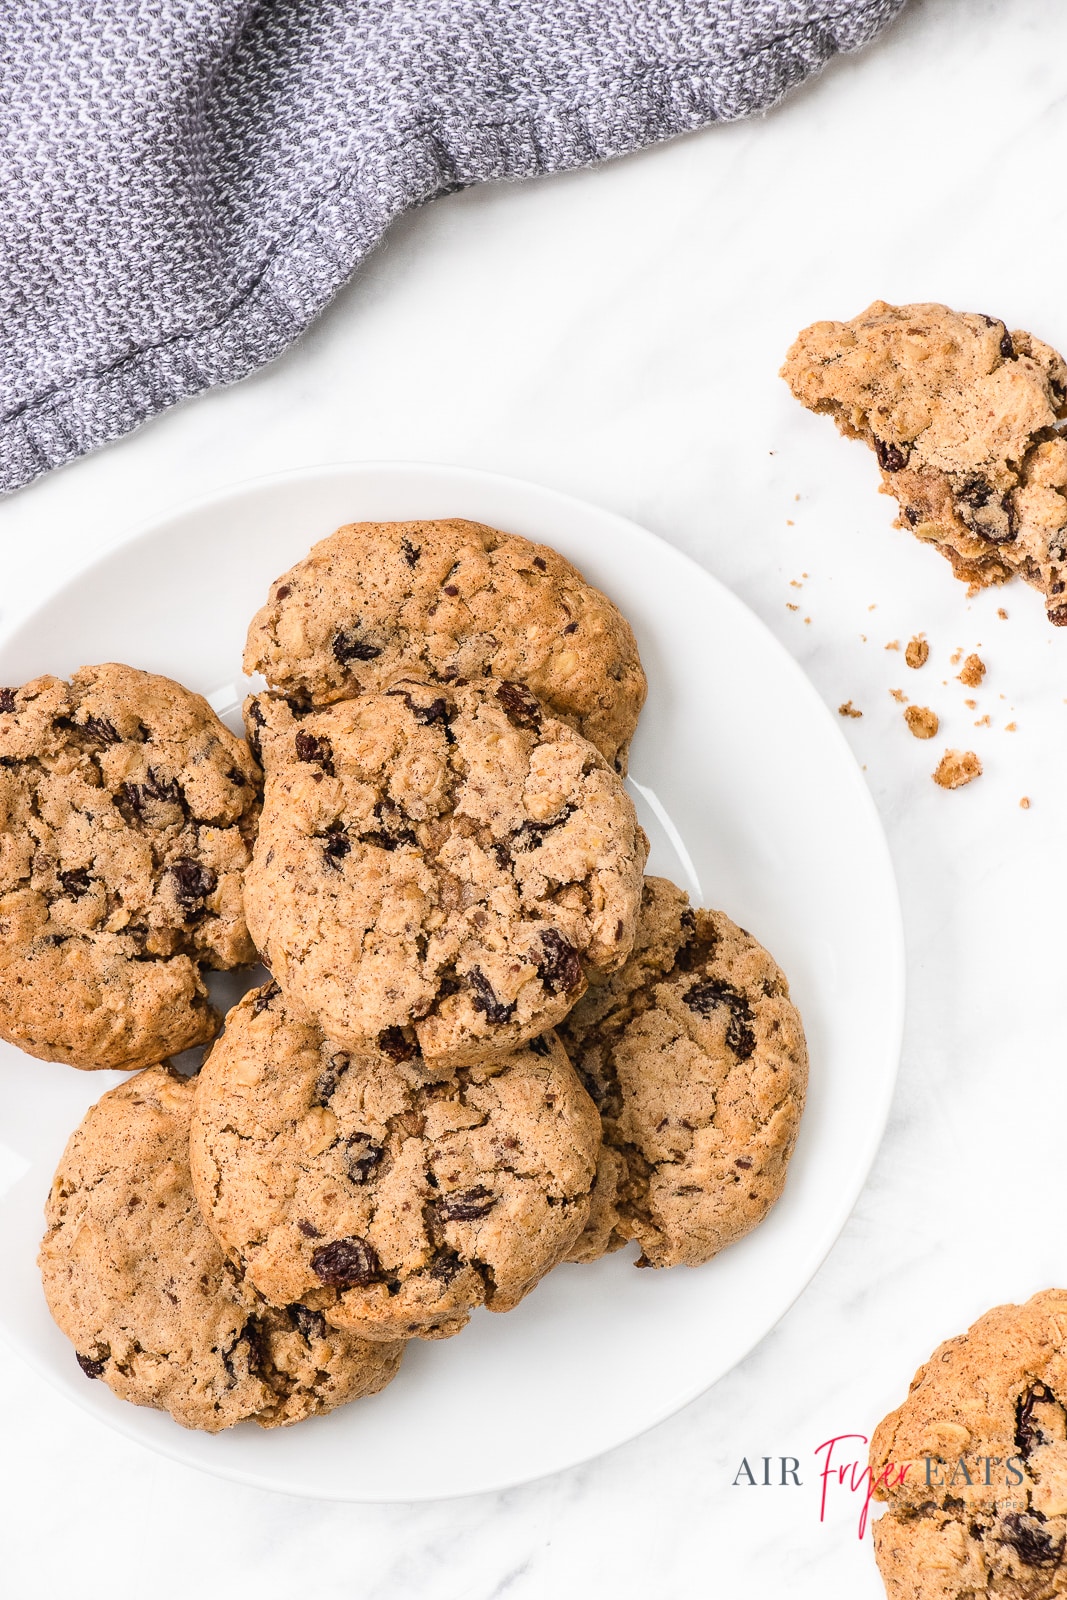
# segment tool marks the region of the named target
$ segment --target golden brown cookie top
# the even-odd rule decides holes
[[[225,1249],[266,1297],[281,1304],[294,1299],[368,1338],[441,1337],[460,1331],[476,1305],[508,1310],[565,1256],[585,1223],[600,1140],[598,1118],[556,1038],[550,1033],[494,1065],[460,1070],[448,1082],[427,1082],[414,1063],[347,1054],[289,1009],[271,984],[234,1008],[199,1077],[192,1140],[194,1184],[206,1217]]]
[[[184,1426],[214,1432],[251,1417],[266,1428],[297,1421],[383,1387],[397,1371],[402,1345],[368,1342],[329,1328],[317,1312],[298,1303],[270,1308],[228,1266],[196,1206],[189,1171],[189,1125],[195,1085],[158,1066],[144,1071],[101,1098],[70,1139],[56,1173],[46,1211],[48,1229],[39,1254],[44,1288],[54,1319],[72,1343],[87,1379],[101,1378],[121,1399],[167,1411]]]
[[[1056,351],[1024,331],[1009,332],[1003,321],[983,315],[959,313],[937,303],[894,306],[878,301],[850,322],[818,322],[800,333],[781,372],[798,398],[812,410],[830,413],[843,433],[863,439],[876,450],[886,491],[897,497],[901,510],[900,524],[941,549],[968,583],[1000,582],[1017,572],[1044,592],[1051,621],[1067,623],[1067,444],[1061,429],[1067,414],[1067,366]]]
[[[245,708],[250,732],[259,740],[267,772],[263,817],[245,893],[249,926],[282,990],[343,1046],[370,1051],[398,1037],[442,1070],[509,1051],[562,1019],[592,973],[607,973],[624,962],[632,943],[647,843],[622,782],[592,745],[543,709],[522,685],[483,679],[476,684],[403,683],[301,716],[279,697],[259,696]]]
[[[460,518],[434,521],[351,524],[324,540],[272,586],[270,598],[249,627],[244,670],[262,673],[270,686],[319,707],[368,690],[387,688],[396,678],[476,679],[486,674],[526,684],[554,715],[576,727],[621,773],[647,688],[632,630],[615,606],[552,548]]]
[[[803,1106],[807,1079],[807,1052],[802,1026],[783,974],[762,946],[720,912],[689,909],[686,895],[666,879],[648,877],[645,884],[633,956],[607,983],[592,985],[560,1028],[563,1043],[601,1113],[605,1146],[621,1155],[625,1166],[603,1173],[615,1191],[613,1228],[606,1228],[604,1194],[595,1196],[594,1226],[603,1249],[635,1237],[643,1249],[642,1266],[698,1265],[755,1227],[781,1193]],[[579,1244],[577,1256],[586,1260],[592,1251],[588,1237]]]
[[[876,1427],[871,1446],[871,1473],[890,1507],[875,1527],[876,1553],[890,1595],[944,1599],[971,1592],[1019,1599],[1067,1594],[1067,1290],[1048,1290],[1021,1305],[1002,1305],[985,1314],[964,1334],[942,1343],[914,1376],[908,1398]]]
[[[204,699],[169,679],[115,664],[82,668],[68,684],[55,677],[41,677],[19,688],[0,688],[0,1035],[36,1055],[85,1067],[137,1067],[210,1038],[216,1023],[198,972],[201,966],[229,968],[255,960],[243,913],[242,882],[257,818],[260,772],[246,744],[229,733]]]

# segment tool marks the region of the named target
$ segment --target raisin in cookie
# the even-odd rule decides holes
[[[398,678],[473,679],[487,674],[527,684],[552,714],[573,725],[622,773],[647,687],[632,630],[612,603],[551,548],[467,520],[350,524],[323,541],[272,586],[270,599],[251,623],[245,657],[246,672],[261,672],[272,686],[318,707],[369,690],[381,690]]]
[[[588,1260],[635,1238],[643,1250],[638,1266],[701,1265],[757,1225],[781,1193],[804,1102],[808,1059],[803,1031],[784,976],[764,949],[720,912],[689,909],[686,894],[663,878],[646,878],[634,952],[620,973],[591,988],[561,1027],[561,1038],[602,1116],[604,1147],[589,1225],[570,1259]]]
[[[1067,1594],[1067,1290],[1049,1290],[1020,1305],[1002,1305],[982,1316],[965,1334],[942,1343],[913,1379],[908,1399],[880,1423],[872,1438],[870,1464],[878,1498],[889,1501],[887,1513],[874,1525],[875,1554],[890,1600],[961,1600],[965,1597],[996,1596],[1009,1600],[1042,1600]]]
[[[92,1107],[68,1143],[56,1174],[46,1210],[48,1230],[39,1255],[45,1293],[55,1321],[74,1346],[85,1376],[102,1379],[123,1400],[168,1411],[182,1426],[216,1432],[249,1417],[265,1428],[288,1424],[381,1389],[396,1374],[403,1344],[368,1341],[330,1328],[318,1312],[298,1301],[276,1309],[265,1304],[224,1259],[194,1200],[189,1171],[189,1127],[195,1084],[157,1066],[120,1085]]]
[[[191,1143],[194,1185],[206,1218],[225,1250],[272,1303],[299,1301],[336,1325],[373,1339],[446,1337],[462,1329],[477,1304],[502,1312],[514,1306],[572,1248],[585,1223],[601,1134],[596,1112],[553,1034],[492,1065],[459,1070],[449,1082],[429,1083],[410,1063],[344,1053],[312,1024],[294,1017],[273,983],[247,996],[232,1012],[199,1077]]]
[[[877,452],[885,491],[897,498],[901,513],[898,522],[946,554],[959,578],[978,585],[1002,582],[1018,573],[1044,593],[1051,622],[1067,625],[1067,443],[1061,428],[1067,416],[1067,367],[1056,352],[1024,331],[1009,332],[1004,323],[984,315],[960,314],[936,303],[895,307],[878,301],[850,322],[819,322],[802,332],[781,370],[796,396],[812,410],[831,413],[842,433],[865,440]]]
[[[249,929],[283,991],[341,1045],[358,1050],[418,1047],[427,1064],[441,1071],[508,1051],[559,1022],[584,989],[588,973],[607,974],[623,963],[632,943],[647,844],[621,780],[589,742],[543,710],[530,692],[518,684],[481,680],[477,685],[405,683],[301,716],[279,697],[259,696],[245,708],[250,733],[258,738],[267,773],[262,822],[246,884]]]
[[[218,1025],[199,968],[233,968],[256,960],[242,911],[242,883],[258,812],[259,770],[245,743],[228,732],[204,699],[168,679],[117,664],[82,668],[68,684],[50,675],[0,693],[0,1036],[36,1056],[85,1068],[136,1068],[210,1039]]]

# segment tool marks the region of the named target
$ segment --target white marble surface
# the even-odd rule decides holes
[[[1067,141],[1067,12],[1054,0],[914,0],[897,26],[864,57],[842,61],[764,122],[715,129],[595,173],[458,195],[411,216],[296,350],[246,385],[197,400],[0,505],[4,623],[132,525],[226,482],[302,463],[351,458],[423,458],[482,466],[541,480],[616,508],[685,548],[741,594],[800,659],[832,706],[850,698],[865,714],[844,724],[880,806],[899,875],[910,951],[909,1019],[899,1086],[886,1139],[866,1190],[832,1255],[790,1314],[739,1369],[673,1420],[593,1465],[499,1496],[420,1507],[362,1508],[285,1499],[195,1475],[100,1429],[25,1371],[8,1369],[0,1398],[3,1568],[12,1593],[183,1596],[209,1575],[211,1593],[443,1600],[600,1594],[874,1600],[881,1591],[869,1548],[855,1538],[856,1497],[835,1489],[821,1524],[814,1449],[831,1434],[867,1433],[934,1345],[994,1303],[1067,1281],[1061,1145],[1067,1099],[1062,1020],[1062,893],[1057,867],[1067,770],[1067,640],[1046,626],[1039,597],[1019,586],[968,601],[942,561],[896,530],[871,457],[798,408],[774,374],[795,330],[818,315],[852,315],[872,299],[936,299],[1001,315],[1067,349],[1062,263],[1067,231],[1059,157]],[[986,772],[970,789],[944,794],[928,776],[945,743],[978,750]],[[741,1457],[798,1456],[802,1488],[732,1487]],[[921,745],[906,733],[894,686],[942,714],[944,739]],[[948,656],[978,647],[990,670],[970,712]],[[886,643],[926,631],[932,658],[917,674]]]

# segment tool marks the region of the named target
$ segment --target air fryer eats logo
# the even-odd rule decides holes
[[[880,1489],[889,1490],[918,1481],[933,1494],[977,1487],[1017,1488],[1023,1482],[1023,1455],[1004,1458],[996,1455],[960,1456],[954,1460],[929,1455],[904,1463],[889,1462],[874,1475],[867,1460],[868,1435],[848,1432],[824,1441],[813,1451],[813,1467],[803,1478],[800,1458],[793,1456],[744,1457],[732,1480],[734,1487],[804,1487],[805,1482],[814,1482],[819,1488],[819,1522],[825,1522],[830,1504],[846,1495],[857,1508],[857,1538],[865,1537],[872,1502]],[[1003,1511],[1015,1511],[1014,1500],[997,1495],[998,1507]]]

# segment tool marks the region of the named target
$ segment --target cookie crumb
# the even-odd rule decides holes
[[[986,666],[979,656],[972,653],[966,657],[961,671],[958,675],[959,681],[968,687],[975,688],[981,684],[986,672]]]
[[[973,699],[967,698],[964,703],[967,709],[973,710],[977,708],[977,701]]]
[[[991,720],[989,714],[986,714],[974,722],[975,727],[991,726]]]
[[[900,688],[889,689],[891,697],[900,704],[907,704],[907,697]]]
[[[794,523],[792,519],[786,519],[786,526],[793,527]]]
[[[975,752],[964,752],[947,749],[932,777],[939,786],[948,789],[955,789],[969,783],[983,772],[982,766]]]
[[[933,737],[937,734],[939,727],[939,719],[935,712],[927,707],[913,705],[907,707],[904,714],[909,730],[916,738],[925,740]]]
[[[799,610],[798,604],[786,602],[786,609],[795,612]]]
[[[1003,731],[1013,732],[1017,731],[1017,724],[1013,721],[1005,725],[1005,730]]]
[[[790,586],[798,589],[802,587],[802,583],[798,580],[794,579],[790,581]]]
[[[1026,810],[1030,809],[1031,805],[1030,797],[1025,796],[1020,799],[1019,804],[1020,808]]]
[[[812,620],[810,616],[804,618],[805,624],[810,624]]]
[[[868,606],[868,611],[873,611],[876,607],[876,603],[873,603]]]
[[[1002,620],[1008,620],[1008,615],[1007,610],[1001,607],[997,609],[997,616]]]
[[[898,652],[900,648],[900,644],[899,640],[894,640],[887,643],[884,648],[888,651],[892,650]]]
[[[956,665],[963,659],[963,652],[962,648],[957,648],[950,657],[950,665]]]
[[[905,650],[905,660],[908,667],[915,669],[922,667],[926,662],[929,656],[929,644],[921,634],[912,637]]]
[[[838,711],[840,716],[851,718],[859,718],[863,715],[862,711],[854,707],[850,699],[839,706]]]

